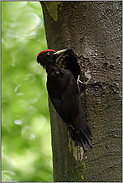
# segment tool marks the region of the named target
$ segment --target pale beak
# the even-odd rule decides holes
[[[64,50],[60,50],[52,54],[54,55],[58,55],[63,53],[69,49],[62,49]]]

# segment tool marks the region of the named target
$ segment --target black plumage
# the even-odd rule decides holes
[[[66,124],[66,125],[69,130],[72,137],[75,142],[77,142],[82,145],[82,146],[86,151],[85,142],[86,140],[90,146],[92,146],[91,142],[92,136],[91,132],[88,126],[83,117],[82,110],[81,97],[80,99],[79,91],[77,83],[77,81],[71,71],[63,68],[59,66],[60,65],[56,63],[56,60],[61,59],[65,59],[65,52],[72,60],[72,52],[67,49],[60,52],[55,52],[55,50],[46,50],[42,52],[40,52],[37,56],[37,62],[41,64],[46,69],[47,75],[47,88],[49,96],[56,110],[60,116]]]

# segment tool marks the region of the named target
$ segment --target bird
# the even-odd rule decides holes
[[[50,49],[46,49],[48,50],[41,51],[37,56],[37,62],[42,66],[45,68],[47,75],[47,84],[46,82],[48,94],[54,107],[59,115],[65,123],[70,133],[72,138],[75,142],[76,145],[79,145],[83,147],[84,151],[86,151],[86,147],[85,142],[87,141],[91,148],[92,146],[92,134],[89,127],[84,118],[82,110],[82,104],[80,96],[79,89],[77,82],[77,72],[80,73],[78,64],[76,61],[77,59],[76,55],[73,51],[72,49],[65,49],[57,51]],[[74,63],[72,62],[76,62],[77,65],[77,71],[75,71],[75,68],[70,65]],[[69,70],[70,66],[73,69]]]

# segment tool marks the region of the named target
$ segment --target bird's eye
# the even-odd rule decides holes
[[[50,55],[50,52],[47,52],[47,55]]]

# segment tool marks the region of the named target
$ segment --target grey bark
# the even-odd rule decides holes
[[[81,95],[84,107],[83,109],[85,113],[86,120],[91,129],[93,136],[93,146],[92,150],[86,143],[87,150],[84,154],[82,147],[75,147],[74,143],[71,139],[64,123],[56,112],[50,100],[49,99],[49,104],[51,124],[53,158],[53,165],[54,181],[87,181],[94,182],[99,181],[114,182],[121,181],[122,173],[121,165],[122,163],[121,147],[122,143],[121,136],[122,129],[121,124],[121,70],[121,46],[122,38],[121,33],[122,5],[122,1],[85,1],[67,2],[61,1],[63,2],[41,2],[43,10],[48,48],[58,50],[71,47],[78,56],[83,55],[84,57],[89,59],[80,60],[81,78],[82,81],[86,81],[94,85],[87,85],[86,90],[83,90],[82,86],[80,86]],[[84,71],[85,75],[82,75]]]

